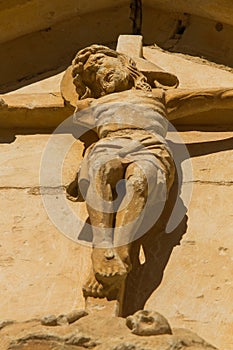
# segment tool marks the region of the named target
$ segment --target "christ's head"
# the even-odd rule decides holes
[[[74,80],[73,80],[80,100],[89,97],[97,98],[112,93],[128,90],[132,88],[151,91],[151,87],[147,82],[146,77],[136,68],[136,64],[130,57],[112,50],[107,47],[98,45],[92,45],[78,52],[72,64],[73,67],[72,72]]]

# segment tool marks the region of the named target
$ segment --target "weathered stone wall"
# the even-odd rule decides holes
[[[60,76],[42,83],[38,83],[3,97],[11,106],[0,116],[5,124],[5,130],[1,134],[1,157],[0,195],[2,208],[0,259],[1,271],[2,318],[22,320],[51,313],[57,314],[69,311],[75,307],[84,308],[81,287],[87,275],[90,262],[90,249],[73,242],[61,234],[49,219],[43,206],[39,178],[41,158],[49,139],[51,130],[45,130],[46,123],[53,127],[68,116],[70,111],[65,108],[60,97],[56,93],[59,89]],[[204,125],[200,125],[202,115],[196,119],[192,116],[188,118],[189,125],[179,125],[180,130],[185,127],[186,131],[180,131],[180,135],[187,144],[194,170],[192,199],[188,211],[188,228],[183,237],[169,236],[163,243],[174,247],[166,267],[162,281],[157,289],[152,289],[145,308],[160,311],[175,326],[189,328],[216,346],[229,349],[233,346],[231,332],[233,323],[231,306],[232,294],[232,202],[233,198],[232,175],[232,162],[233,150],[231,115],[226,118],[228,125],[219,124],[225,115],[225,111],[214,111],[216,117],[214,126],[210,126],[213,114],[209,113],[206,117]],[[232,86],[232,74],[203,62],[196,62],[178,55],[164,52],[158,49],[144,48],[144,55],[153,62],[163,61],[163,67],[179,75],[181,87],[201,87]],[[73,176],[79,164],[83,147],[81,142],[76,142],[66,157],[63,167],[63,185],[67,184]],[[85,205],[69,202],[70,208],[82,217],[86,217]],[[57,135],[57,153],[64,145],[64,139],[62,135]],[[48,188],[47,195],[56,197],[56,188]],[[155,275],[161,262],[157,261],[150,274]],[[155,283],[150,279],[148,285]],[[14,122],[18,129],[13,129]]]
[[[128,20],[128,7],[122,6],[116,6],[113,10],[105,9],[100,12],[88,13],[82,16],[77,14],[56,23],[52,23],[52,26],[44,27],[38,31],[32,32],[0,44],[0,74],[1,78],[0,89],[0,93],[3,93],[38,80],[38,76],[42,79],[64,70],[70,63],[78,49],[93,43],[104,43],[110,45],[116,41],[119,34],[129,32],[131,24]]]
[[[75,243],[63,236],[48,218],[42,202],[39,177],[41,158],[53,128],[70,115],[71,111],[65,108],[59,92],[60,75],[30,86],[28,84],[63,70],[70,62],[78,48],[94,42],[114,44],[119,33],[131,33],[128,2],[96,1],[94,14],[92,1],[40,1],[40,8],[37,1],[0,1],[0,22],[3,29],[0,36],[0,59],[1,93],[23,86],[22,90],[3,96],[9,107],[0,108],[1,135],[0,140],[0,191],[1,209],[0,233],[1,301],[1,318],[23,320],[51,313],[59,314],[84,306],[81,289],[90,265],[90,249]],[[162,281],[158,288],[152,291],[146,302],[146,308],[162,312],[175,327],[186,327],[196,332],[211,343],[223,349],[231,349],[233,324],[232,295],[233,246],[231,237],[232,231],[232,204],[233,198],[232,175],[233,143],[232,139],[233,111],[217,110],[191,117],[176,123],[181,136],[188,146],[194,170],[192,199],[188,211],[188,228],[180,243],[177,237],[168,237],[164,244],[173,244],[174,248],[163,275]],[[181,1],[172,2],[166,1],[143,1],[143,31],[145,43],[155,43],[170,50],[203,56],[218,63],[232,64],[232,2],[226,1],[204,1]],[[204,60],[147,47],[143,49],[145,57],[179,76],[181,87],[232,87],[233,79],[230,69],[209,63]],[[64,161],[63,186],[70,181],[79,164],[83,147],[82,142],[76,142]],[[86,217],[85,205],[69,202],[70,207],[84,218]],[[56,197],[56,188],[49,189],[47,195]],[[58,148],[63,146],[57,134]]]
[[[81,1],[73,0],[66,1],[56,0],[45,1],[43,0],[10,0],[8,1],[0,1],[0,21],[1,25],[0,42],[1,43],[9,41],[25,35],[49,28],[55,24],[67,20],[69,20],[73,17],[79,16],[79,17],[91,12],[100,11],[110,8],[123,6],[127,1],[120,0],[116,3],[112,0],[99,0],[95,2],[82,0]]]
[[[167,12],[161,9],[148,7],[144,9],[144,20],[142,30],[144,34],[146,44],[151,44],[155,43],[167,50],[175,52],[180,52],[202,57],[214,62],[232,67],[233,63],[232,56],[233,45],[232,47],[233,28],[232,24],[225,23],[220,20],[221,16],[217,17],[217,8],[215,19],[212,19],[204,17],[204,12],[198,16],[187,11],[185,6],[182,12]],[[199,13],[198,11],[194,11],[194,13]],[[233,14],[233,10],[231,10],[231,14]],[[155,26],[151,24],[156,23]]]
[[[36,0],[9,0],[8,2],[0,1],[0,20],[1,26],[0,43],[6,42],[28,34],[37,32],[51,27],[55,24],[72,18],[78,16],[85,16],[85,14],[112,8],[112,17],[117,8],[127,6],[129,7],[130,2],[125,0],[118,0],[117,4],[112,0],[99,0],[94,2],[82,0],[81,1],[73,0],[66,2],[59,0],[42,1]],[[199,0],[194,2],[190,0],[179,0],[172,2],[169,0],[143,0],[143,8],[149,7],[162,10],[172,14],[179,13],[185,13],[224,23],[229,25],[233,25],[232,13],[233,9],[233,3],[229,0],[219,0],[214,2],[210,0],[203,1]],[[154,21],[153,26],[157,24]],[[144,21],[147,22],[146,16]]]

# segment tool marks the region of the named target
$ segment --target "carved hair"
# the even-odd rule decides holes
[[[82,78],[82,74],[84,65],[87,61],[91,55],[94,55],[98,53],[101,53],[107,56],[118,58],[124,66],[128,70],[131,83],[133,88],[141,90],[152,91],[151,86],[147,82],[146,77],[136,68],[136,64],[134,60],[127,56],[121,53],[119,53],[104,46],[98,45],[92,45],[88,47],[79,51],[76,56],[72,63],[72,70],[73,82],[76,87],[76,90],[79,96],[79,99],[85,99],[83,98],[93,97],[93,93],[90,86],[88,87],[84,82]],[[93,64],[93,70],[97,69],[98,65],[97,62]]]

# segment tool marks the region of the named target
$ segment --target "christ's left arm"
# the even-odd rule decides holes
[[[203,89],[179,89],[167,90],[165,93],[165,98],[168,117],[168,120],[172,120],[182,118],[195,113],[207,111],[213,109],[233,109],[233,88],[215,88]]]

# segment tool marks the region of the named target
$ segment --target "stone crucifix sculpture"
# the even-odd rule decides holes
[[[86,126],[97,133],[99,140],[87,149],[76,178],[67,188],[69,198],[80,200],[85,199],[93,233],[92,268],[89,278],[83,288],[84,296],[104,298],[123,290],[124,281],[132,266],[130,259],[130,250],[135,237],[135,233],[140,225],[147,207],[154,206],[157,219],[166,201],[174,180],[175,168],[171,151],[165,139],[167,131],[168,122],[195,113],[217,108],[233,108],[233,89],[201,89],[195,90],[177,89],[178,79],[173,75],[162,71],[140,57],[142,50],[142,37],[121,36],[117,52],[104,46],[92,45],[78,52],[63,82],[63,96],[76,107],[74,115],[74,123]],[[136,47],[132,51],[136,57],[135,60],[119,51],[124,51],[124,42],[137,42]],[[72,75],[74,87],[69,86]]]

